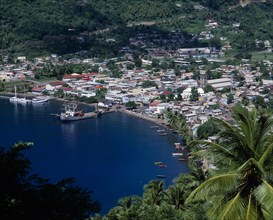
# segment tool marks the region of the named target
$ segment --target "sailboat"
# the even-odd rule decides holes
[[[23,103],[23,104],[27,103],[31,103],[31,100],[29,100],[25,98],[18,98],[17,95],[17,88],[18,87],[14,86],[15,94],[15,96],[10,98],[9,100],[12,102]]]
[[[9,100],[12,102],[18,102],[19,97],[18,99],[17,94],[17,88],[18,87],[14,86],[15,94],[15,96],[10,98]]]

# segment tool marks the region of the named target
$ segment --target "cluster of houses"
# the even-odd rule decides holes
[[[104,89],[106,92],[104,100],[100,100],[100,105],[105,107],[110,106],[116,103],[121,104],[125,104],[131,101],[136,103],[140,107],[135,111],[153,117],[157,117],[163,114],[166,109],[171,109],[179,112],[183,114],[194,132],[199,125],[203,123],[211,117],[219,117],[228,120],[230,117],[230,106],[227,102],[227,94],[219,92],[224,89],[228,89],[234,95],[234,103],[241,101],[243,95],[251,99],[257,95],[264,96],[262,92],[266,86],[270,91],[273,87],[273,81],[270,79],[259,81],[257,80],[262,74],[259,68],[252,68],[249,60],[242,60],[241,65],[231,65],[223,64],[212,70],[221,73],[221,78],[206,80],[207,75],[203,64],[198,65],[200,74],[198,80],[194,79],[194,73],[183,69],[180,74],[176,74],[174,69],[162,70],[153,73],[150,68],[144,68],[151,63],[144,64],[142,69],[127,70],[126,65],[132,61],[116,61],[123,74],[121,78],[115,78],[105,72],[106,68],[105,62],[95,64],[99,66],[99,71],[81,74],[76,73],[72,74],[65,74],[61,81],[50,82],[43,85],[34,83],[32,89],[32,93],[38,95],[46,93],[52,95],[62,90],[64,94],[90,98],[96,96],[98,90]],[[0,81],[23,80],[34,80],[35,74],[29,67],[30,63],[22,60],[20,66],[16,65],[3,65],[0,74]],[[202,48],[190,49],[185,48],[177,51],[182,54],[198,54],[213,53],[210,51]],[[199,96],[197,101],[191,101],[192,89],[193,87],[197,88]],[[264,60],[262,65],[266,66],[271,75],[273,63],[268,60]],[[179,56],[176,60],[178,65],[191,65]],[[80,60],[78,59],[65,62],[92,63],[92,59]],[[156,86],[146,88],[141,86],[147,81],[152,81]],[[234,71],[244,79],[243,85],[235,78]],[[205,92],[206,85],[210,85],[215,91]],[[42,61],[36,59],[36,65],[40,65]],[[165,99],[160,98],[164,95]],[[56,59],[55,55],[52,59]],[[169,98],[171,94],[173,98]]]
[[[96,96],[98,90],[103,90],[107,91],[103,100],[99,100],[99,107],[110,107],[116,104],[125,104],[131,101],[136,103],[139,107],[133,111],[139,114],[154,118],[162,117],[168,108],[184,115],[187,123],[195,136],[198,127],[212,117],[222,118],[226,121],[231,120],[230,109],[232,105],[227,102],[228,98],[226,93],[220,93],[224,88],[234,95],[233,103],[241,102],[243,97],[248,97],[250,100],[257,96],[266,96],[263,92],[266,87],[269,91],[273,91],[273,79],[261,80],[256,80],[261,77],[262,73],[259,67],[253,68],[248,60],[244,60],[238,65],[232,65],[222,64],[212,70],[221,73],[221,77],[216,79],[207,79],[207,74],[203,64],[199,64],[199,78],[196,80],[193,73],[182,68],[180,74],[176,74],[174,69],[160,70],[157,72],[152,72],[150,68],[145,68],[149,63],[144,64],[142,69],[127,70],[126,65],[132,61],[117,62],[119,67],[123,74],[121,78],[115,78],[105,72],[106,69],[105,62],[99,63],[99,71],[81,74],[76,73],[72,74],[65,74],[61,81],[55,81],[43,84],[34,83],[32,89],[32,93],[36,95],[41,95],[45,93],[52,95],[61,90],[64,94],[90,98]],[[0,73],[0,81],[10,81],[33,80],[36,74],[28,67],[30,63],[22,62],[22,65],[10,65],[2,66]],[[272,73],[273,62],[264,59],[263,64],[268,70],[271,75]],[[194,50],[181,49],[180,53],[206,53],[199,48]],[[193,86],[196,88],[199,96],[197,101],[191,101],[192,91]],[[191,65],[180,57],[175,62],[181,65]],[[148,81],[153,82],[155,86],[146,88],[141,85]],[[92,63],[92,59],[77,60],[78,63]],[[235,72],[244,80],[242,86],[234,74]],[[214,91],[205,91],[208,84]],[[205,167],[213,166],[208,160]],[[212,141],[214,137],[208,137]],[[164,95],[165,99],[160,98]],[[74,59],[70,62],[76,62]],[[168,99],[172,94],[172,98]]]

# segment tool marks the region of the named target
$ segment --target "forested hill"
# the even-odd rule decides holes
[[[90,38],[91,34],[98,30],[102,30],[111,27],[125,27],[127,23],[145,21],[155,21],[158,27],[168,31],[184,31],[195,34],[201,32],[204,27],[205,22],[209,19],[215,19],[226,28],[220,28],[218,34],[230,36],[235,41],[236,37],[241,38],[240,34],[237,36],[230,32],[229,25],[235,22],[241,22],[242,32],[247,31],[253,39],[259,37],[263,39],[272,39],[273,17],[272,12],[273,4],[273,0],[228,0],[130,0],[33,0],[2,0],[0,6],[0,17],[1,21],[0,36],[0,49],[9,49],[10,52],[31,51],[42,51],[61,54],[73,52],[84,49],[88,49],[94,46],[94,37]],[[245,7],[240,6],[243,3]]]
[[[78,45],[70,41],[76,41],[75,36],[79,37],[79,33],[90,32],[121,23],[121,19],[113,14],[108,14],[104,16],[87,1],[63,0],[16,0],[12,1],[8,0],[2,0],[0,6],[0,17],[1,21],[0,36],[0,48],[13,48],[13,50],[23,50],[29,47],[52,50],[54,51],[54,47],[61,47],[61,44],[66,44],[70,47],[76,46]],[[63,51],[64,52],[74,51],[74,48],[66,48],[62,47]]]

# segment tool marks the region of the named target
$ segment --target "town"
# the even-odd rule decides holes
[[[88,103],[97,102],[99,107],[108,108],[123,105],[137,114],[152,118],[163,119],[167,109],[183,114],[194,135],[198,127],[212,117],[230,120],[230,107],[239,102],[246,106],[265,106],[272,107],[273,103],[270,93],[273,87],[272,72],[273,61],[265,59],[259,62],[254,62],[249,59],[225,60],[222,48],[217,49],[208,47],[198,48],[180,48],[176,50],[164,50],[159,48],[150,50],[148,54],[136,56],[133,51],[128,47],[120,49],[124,55],[106,60],[73,58],[65,60],[53,53],[50,57],[42,57],[36,58],[32,61],[28,61],[25,57],[17,57],[15,64],[10,64],[6,57],[0,71],[1,87],[2,92],[8,91],[13,92],[13,85],[19,85],[19,91],[22,86],[21,92],[30,92],[34,95],[47,95],[86,102]],[[139,34],[135,39],[131,39],[131,45],[137,43],[143,46],[148,44],[145,40],[148,36]],[[68,71],[64,68],[73,66]],[[47,80],[38,80],[46,77]],[[54,74],[58,69],[60,73]]]
[[[271,219],[273,211],[272,165],[273,87],[272,69],[273,65],[272,26],[273,0],[193,1],[161,1],[157,0],[119,1],[104,0],[88,1],[6,1],[2,6],[2,26],[0,44],[0,79],[1,123],[6,126],[1,133],[0,159],[2,168],[3,184],[1,219],[40,219],[42,212],[45,219],[88,219],[92,220],[129,219]],[[76,180],[86,188],[74,185]],[[55,179],[67,175],[74,178]],[[12,144],[17,140],[21,140],[9,148],[4,147]]]
[[[218,49],[209,47],[197,48],[181,48],[169,50],[160,48],[154,48],[144,55],[137,55],[129,47],[121,48],[122,56],[105,60],[90,58],[86,59],[72,58],[66,60],[53,53],[50,57],[42,57],[36,58],[32,61],[27,61],[25,56],[17,57],[15,64],[10,64],[7,57],[3,59],[4,63],[0,68],[1,91],[13,91],[13,84],[19,84],[19,88],[27,86],[22,92],[30,92],[35,95],[48,95],[90,103],[97,102],[99,107],[109,108],[116,105],[123,105],[137,113],[153,118],[162,118],[167,109],[181,113],[185,116],[187,122],[194,134],[197,128],[211,117],[217,117],[226,120],[230,120],[230,107],[239,102],[246,106],[251,105],[265,106],[265,103],[270,103],[266,106],[273,106],[272,98],[269,94],[273,87],[272,70],[273,62],[266,59],[259,62],[248,59],[225,60],[223,47]],[[130,46],[137,44],[147,47],[149,43],[148,39],[158,38],[158,35],[139,34],[131,41]],[[182,36],[176,34],[168,40],[180,40]],[[38,80],[46,77],[47,80]]]

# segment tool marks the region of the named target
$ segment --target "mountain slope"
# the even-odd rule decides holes
[[[234,43],[244,35],[252,37],[252,42],[256,39],[273,39],[272,33],[273,17],[272,11],[273,5],[273,0],[246,1],[257,4],[247,4],[246,7],[232,7],[239,4],[240,0],[167,0],[165,1],[159,0],[65,0],[61,1],[55,0],[2,0],[0,7],[0,49],[7,49],[11,52],[18,52],[22,51],[31,53],[44,51],[45,52],[62,54],[75,52],[81,50],[88,50],[93,47],[98,45],[96,41],[97,37],[92,35],[95,31],[106,29],[110,27],[125,27],[127,23],[146,21],[155,21],[157,29],[164,29],[164,31],[184,31],[195,34],[199,33],[205,29],[205,25],[209,19],[214,19],[220,24],[220,28],[214,31],[217,36],[228,36]],[[234,22],[241,22],[241,27],[235,34],[231,27]],[[127,36],[121,36],[126,33],[120,31],[117,37],[126,41]],[[200,10],[194,7],[198,5],[205,6]],[[109,46],[104,45],[105,49]]]

